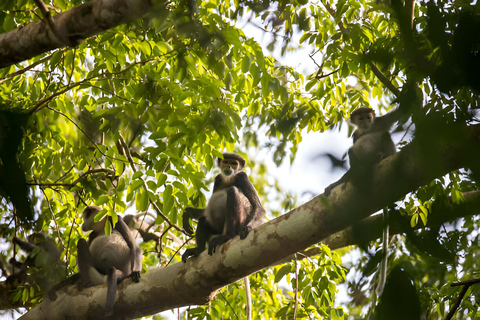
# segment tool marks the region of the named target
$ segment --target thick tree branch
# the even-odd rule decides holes
[[[152,1],[148,0],[92,0],[62,13],[53,16],[54,30],[57,30],[57,35],[48,26],[44,19],[2,34],[0,34],[0,68],[2,68],[34,57],[51,50],[64,47],[67,41],[69,43],[78,44],[87,38],[101,33],[109,29],[119,25],[138,18],[147,13],[152,7]]]
[[[462,128],[442,126],[441,130],[445,130],[455,136],[451,143],[445,143],[443,148],[438,148],[436,156],[432,157],[424,152],[425,146],[421,141],[415,140],[400,152],[386,159],[377,165],[368,188],[347,183],[334,188],[329,198],[320,195],[286,214],[260,226],[251,232],[246,239],[241,240],[237,237],[223,245],[219,251],[210,257],[205,251],[196,258],[190,259],[185,263],[180,262],[166,267],[151,270],[141,278],[140,283],[133,283],[129,279],[120,284],[118,295],[114,308],[115,318],[121,317],[130,318],[145,316],[183,306],[207,303],[218,289],[273,264],[290,255],[321,241],[361,220],[421,186],[449,172],[469,165],[475,156],[478,162],[480,146],[480,125]],[[59,298],[54,302],[47,299],[22,317],[22,319],[37,319],[42,318],[57,319],[98,318],[104,315],[103,306],[107,289],[106,285],[84,289],[78,293],[74,286],[67,287],[67,291],[58,294]]]
[[[361,239],[361,241],[373,241],[382,237],[383,227],[383,217],[380,215],[375,215],[366,218],[356,224],[328,237],[320,242],[329,246],[333,250],[361,243],[359,242],[358,233],[354,230],[359,228],[369,235],[368,239]],[[428,227],[454,221],[460,218],[480,214],[480,191],[464,192],[466,202],[457,205],[451,204],[449,205],[439,204],[439,206],[434,205],[429,217]],[[411,229],[409,222],[405,223],[405,219],[393,213],[390,220],[390,234],[396,234],[403,233]],[[5,281],[0,284],[0,301],[0,310],[4,310],[22,307],[20,299],[17,304],[12,304],[8,297],[8,286]],[[300,258],[314,256],[320,254],[320,249],[315,247],[306,250],[302,250],[300,255],[294,254],[276,263],[277,264],[288,262],[295,259],[295,255]],[[465,282],[453,283],[452,286],[469,284],[472,280]],[[419,225],[418,228],[424,227]],[[479,279],[472,279],[478,281]]]
[[[367,242],[374,241],[381,238],[384,226],[383,217],[380,213],[366,218],[345,229],[326,238],[320,242],[327,245],[331,250],[335,250],[352,245],[356,245]],[[464,192],[466,202],[459,204],[452,204],[446,205],[441,201],[436,201],[432,207],[432,212],[430,212],[427,227],[433,227],[457,220],[461,218],[480,214],[480,191]],[[390,235],[405,233],[412,229],[408,218],[402,217],[399,213],[394,211],[393,214],[389,214]],[[320,249],[315,247],[299,252],[304,256],[308,257],[320,254]],[[287,262],[295,259],[294,254],[281,261]],[[424,228],[423,224],[418,224],[414,229],[420,229]]]

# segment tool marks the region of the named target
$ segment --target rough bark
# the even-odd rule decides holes
[[[92,0],[67,11],[61,13],[54,16],[53,20],[56,30],[52,30],[43,19],[38,21],[2,34],[0,34],[0,68],[2,68],[31,58],[54,49],[77,45],[87,38],[102,33],[109,29],[119,25],[138,18],[147,13],[152,7],[152,0]],[[55,35],[56,32],[61,39]]]
[[[326,238],[352,225],[421,186],[453,170],[468,166],[472,161],[480,159],[480,124],[469,128],[447,127],[443,126],[441,130],[449,130],[455,138],[451,144],[446,143],[435,151],[437,156],[432,157],[425,151],[427,147],[420,141],[414,141],[397,154],[386,159],[377,165],[368,187],[347,183],[334,189],[328,199],[322,194],[295,209],[255,229],[243,240],[236,238],[222,246],[220,251],[211,256],[205,252],[198,257],[189,259],[186,264],[179,262],[167,267],[154,269],[142,276],[140,283],[133,283],[129,280],[124,281],[119,287],[113,318],[136,318],[183,306],[203,304],[209,301],[217,289],[273,264]],[[98,318],[103,316],[103,309],[106,293],[106,286],[101,286],[78,291],[73,287],[69,287],[67,292],[58,292],[59,297],[54,303],[47,299],[22,317],[22,319],[75,319]]]

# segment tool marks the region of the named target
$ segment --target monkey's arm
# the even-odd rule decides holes
[[[393,124],[399,120],[403,113],[403,111],[399,108],[397,108],[392,111],[388,113],[383,116],[375,118],[375,120],[373,124],[371,129],[369,130],[370,132],[377,131],[381,131],[388,132],[389,130],[393,125]]]
[[[121,217],[118,217],[117,223],[114,228],[120,233],[127,244],[130,250],[131,265],[132,271],[131,276],[134,282],[139,282],[140,277],[140,273],[142,269],[142,262],[143,256],[141,248],[139,247],[134,238],[128,227]]]
[[[190,235],[193,235],[193,229],[190,225],[190,218],[198,221],[200,218],[204,216],[204,210],[206,209],[200,209],[191,207],[187,207],[184,212],[183,214],[182,221],[184,230]]]
[[[244,221],[244,225],[247,229],[243,230],[240,235],[242,239],[246,237],[245,231],[247,233],[250,231],[248,226],[252,220],[260,220],[264,219],[265,215],[265,210],[261,203],[257,192],[253,185],[248,178],[247,174],[245,172],[241,172],[237,174],[236,179],[234,185],[246,196],[249,201],[251,205],[251,210]]]
[[[350,174],[351,176],[350,170],[352,169],[350,169],[337,181],[329,185],[329,186],[325,188],[324,193],[325,196],[328,197],[333,189],[339,185],[350,180]]]
[[[23,250],[28,253],[31,253],[36,246],[36,245],[29,242],[24,241],[19,238],[15,236],[14,236],[12,240],[16,245],[17,245]]]

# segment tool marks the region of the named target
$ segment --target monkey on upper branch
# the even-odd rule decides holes
[[[395,145],[392,140],[389,131],[393,124],[398,120],[401,115],[400,109],[397,109],[381,117],[376,117],[374,110],[368,107],[361,107],[352,112],[348,122],[358,127],[353,134],[353,145],[348,152],[351,168],[337,181],[328,186],[324,191],[324,195],[328,197],[333,189],[337,186],[345,182],[351,181],[353,177],[371,173],[374,166],[382,160],[396,152]]]
[[[235,153],[223,153],[223,159],[218,158],[218,165],[222,172],[215,177],[213,193],[207,205],[206,209],[202,209],[187,207],[183,215],[183,227],[188,234],[193,234],[193,230],[190,225],[189,218],[198,220],[197,228],[195,233],[196,243],[196,247],[187,249],[182,256],[182,261],[186,262],[189,256],[196,256],[205,250],[208,241],[208,252],[211,256],[215,251],[217,246],[226,242],[235,236],[240,234],[240,239],[245,239],[250,230],[255,228],[265,221],[265,211],[259,199],[257,192],[244,171],[242,171],[246,163],[243,157]]]
[[[349,150],[350,169],[344,174],[340,180],[328,186],[325,190],[324,195],[328,197],[333,189],[340,184],[351,181],[367,181],[371,176],[371,172],[374,166],[381,161],[396,152],[396,148],[389,131],[392,126],[400,117],[402,113],[399,108],[381,117],[376,118],[374,109],[366,107],[361,107],[352,112],[349,122],[357,127],[353,134],[353,145]],[[384,208],[383,213],[384,222],[383,239],[383,257],[379,269],[379,278],[376,287],[375,292],[378,296],[382,293],[386,279],[388,252],[389,233],[388,218],[388,208]]]

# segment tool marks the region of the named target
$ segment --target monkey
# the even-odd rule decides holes
[[[48,292],[53,285],[65,275],[65,264],[60,258],[60,252],[54,240],[46,236],[42,233],[33,233],[27,237],[27,241],[22,240],[16,236],[12,238],[12,243],[19,247],[23,251],[28,254],[26,258],[23,262],[19,262],[16,258],[12,257],[9,261],[11,268],[11,272],[5,268],[7,278],[6,282],[12,290],[19,286],[24,284],[35,285],[40,288],[42,293]]]
[[[163,224],[156,224],[155,220],[148,222],[145,218],[148,216],[156,220],[156,216],[153,214],[148,212],[145,212],[134,215],[130,214],[124,216],[123,219],[132,232],[135,239],[140,235],[145,243],[153,240],[156,244],[158,246],[164,233],[163,231],[164,229]],[[169,238],[179,245],[179,246],[183,246],[183,241],[170,231],[168,229],[166,232]],[[155,225],[155,232],[150,231]]]
[[[397,121],[400,115],[400,108],[395,110],[382,117],[375,117],[375,111],[368,107],[361,107],[352,112],[348,122],[357,127],[353,134],[353,145],[348,152],[351,168],[338,181],[331,184],[324,190],[324,195],[328,197],[333,189],[342,183],[350,181],[357,176],[364,180],[371,172],[375,164],[396,152],[395,144],[391,138],[389,131],[393,123]]]
[[[154,215],[148,212],[143,212],[145,213],[140,213],[136,215],[129,214],[124,216],[123,219],[126,224],[130,229],[135,240],[140,234],[144,242],[148,242],[152,240],[156,242],[160,241],[160,237],[156,234],[149,231],[151,227],[155,225],[155,221],[149,223],[145,218],[149,216],[155,219]]]
[[[360,181],[368,180],[371,175],[371,171],[376,164],[397,152],[389,131],[394,122],[398,120],[401,114],[400,107],[384,116],[376,118],[374,110],[368,107],[361,107],[351,113],[350,123],[357,127],[353,134],[353,145],[348,152],[350,163],[350,169],[343,175],[341,179],[327,187],[323,194],[328,197],[333,189],[340,184],[353,180]],[[388,217],[388,207],[383,209],[384,226],[383,239],[383,256],[379,270],[379,280],[375,290],[377,296],[381,294],[385,284],[387,267],[389,234]]]
[[[186,262],[189,256],[196,256],[205,250],[206,245],[208,240],[208,254],[211,255],[215,252],[217,246],[226,242],[235,236],[240,234],[240,239],[245,239],[249,232],[264,222],[266,213],[260,201],[256,190],[243,170],[246,163],[245,159],[241,156],[235,153],[227,153],[223,153],[223,159],[218,158],[217,162],[222,172],[216,176],[212,195],[205,210],[191,207],[187,207],[183,215],[183,227],[188,234],[194,234],[189,221],[190,218],[198,220],[195,236],[196,242],[196,247],[187,249],[182,256],[182,261]]]
[[[88,238],[88,242],[84,239],[80,239],[77,244],[77,259],[79,272],[83,286],[93,286],[105,283],[105,277],[106,275],[108,286],[105,308],[107,315],[113,314],[113,306],[118,283],[130,276],[134,282],[140,282],[143,255],[142,250],[136,242],[130,230],[121,217],[118,217],[118,220],[110,235],[105,235],[104,228],[108,218],[111,223],[111,217],[107,217],[95,223],[94,219],[95,215],[103,209],[101,207],[93,206],[87,206],[83,212],[83,221],[82,230],[87,231],[92,230]]]
[[[193,235],[193,230],[189,223],[190,218],[198,220],[195,236],[196,242],[196,247],[187,249],[181,257],[184,264],[190,256],[196,256],[204,251],[208,240],[208,252],[211,256],[215,251],[217,246],[226,242],[238,234],[241,239],[245,239],[250,231],[265,222],[266,212],[259,199],[258,193],[243,170],[246,162],[243,157],[235,153],[225,152],[222,159],[218,158],[217,163],[221,171],[215,178],[213,192],[207,204],[206,209],[187,207],[183,215],[183,227],[188,234]],[[252,320],[252,306],[249,279],[247,275],[244,279],[247,302],[247,320]]]

